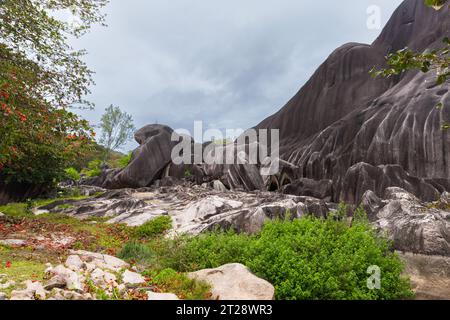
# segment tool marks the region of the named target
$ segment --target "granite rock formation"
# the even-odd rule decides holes
[[[343,200],[358,203],[364,191],[365,180],[355,181],[356,176],[370,175],[377,193],[382,193],[384,188],[391,186],[401,187],[411,182],[415,185],[408,190],[424,200],[436,200],[443,186],[448,190],[450,178],[450,131],[441,129],[442,122],[450,122],[450,101],[449,84],[435,85],[435,73],[409,72],[401,76],[388,79],[374,79],[368,74],[372,67],[380,67],[384,65],[383,57],[388,53],[407,47],[421,52],[428,48],[441,47],[443,37],[450,35],[450,13],[447,5],[437,12],[425,6],[422,0],[405,0],[395,12],[379,37],[370,45],[351,43],[338,48],[319,68],[301,90],[278,112],[258,124],[256,129],[280,129],[281,158],[298,167],[297,177],[319,180],[328,179],[333,181],[333,201]],[[395,170],[386,170],[377,178],[378,166],[396,165]],[[443,103],[444,107],[440,109],[436,108],[437,103]],[[408,177],[406,183],[399,182],[404,177]],[[363,188],[354,188],[355,183]],[[397,176],[398,171],[403,177]]]

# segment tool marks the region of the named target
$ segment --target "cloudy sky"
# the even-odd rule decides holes
[[[402,0],[326,0],[320,1],[290,0],[112,0],[106,9],[108,28],[96,27],[81,39],[74,42],[75,47],[88,49],[89,54],[85,59],[95,74],[96,86],[92,87],[92,94],[87,98],[96,104],[96,110],[79,112],[94,125],[98,123],[104,108],[111,104],[118,105],[134,117],[136,128],[151,123],[167,124],[175,129],[180,128],[192,129],[194,120],[202,120],[205,128],[250,128],[278,110],[293,96],[334,49],[347,42],[371,43],[382,30],[367,28],[368,8],[374,5],[380,8],[382,27]],[[137,144],[130,141],[125,150],[133,149]]]

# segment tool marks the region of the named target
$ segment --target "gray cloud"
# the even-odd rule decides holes
[[[396,7],[400,4],[401,0],[326,0],[321,2],[298,0],[230,0],[226,1],[208,0],[112,0],[107,9],[109,28],[95,27],[92,32],[74,43],[75,47],[86,48],[89,53],[86,60],[91,68],[96,71],[95,80],[97,84],[88,98],[96,104],[95,111],[79,111],[94,124],[98,122],[105,107],[112,103],[120,106],[134,117],[137,127],[156,122],[166,124],[174,128],[184,128],[191,129],[195,120],[204,120],[205,127],[226,128],[247,128],[253,126],[282,107],[308,79],[314,71],[334,49],[347,42],[372,42],[381,31],[366,28],[367,15],[366,10],[372,4],[380,6],[383,26]],[[130,143],[126,149],[132,149],[136,143]]]

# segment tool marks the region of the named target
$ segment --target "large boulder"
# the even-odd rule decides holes
[[[374,67],[384,67],[386,54],[407,47],[422,52],[427,49],[442,47],[442,41],[450,29],[450,17],[448,5],[437,11],[425,6],[423,0],[405,0],[395,12],[380,35],[371,45],[350,42],[334,51],[293,98],[280,110],[257,125],[256,129],[280,129],[280,157],[297,167],[301,177],[317,180],[332,179],[335,191],[333,201],[343,200],[358,204],[367,188],[351,188],[354,183],[361,185],[369,184],[377,196],[382,196],[381,187],[397,186],[405,188],[409,181],[402,185],[396,184],[399,171],[394,168],[381,173],[379,165],[399,165],[409,176],[418,178],[421,184],[427,183],[442,192],[434,182],[448,190],[450,177],[450,130],[442,131],[442,122],[450,122],[450,97],[447,84],[435,85],[435,73],[409,72],[397,77],[373,79],[368,72]],[[415,180],[412,192],[424,200],[430,200],[437,194],[427,186],[422,190]],[[367,180],[358,173],[345,177],[350,168],[359,163],[366,163],[374,167],[366,171]],[[443,108],[436,108],[437,103],[443,103]]]
[[[415,196],[399,188],[393,187],[386,189],[385,199],[387,203],[376,215],[377,219],[375,223],[376,227],[391,239],[396,250],[429,255],[435,255],[450,256],[450,212],[431,207],[424,204]]]
[[[317,181],[312,179],[303,178],[295,181],[283,187],[283,193],[288,194],[301,196],[305,196],[314,197],[314,198],[331,200],[332,196],[332,181],[327,179]]]
[[[142,128],[135,133],[135,139],[140,145],[133,153],[131,161],[129,165],[115,175],[106,179],[103,185],[106,188],[114,189],[130,187],[135,188],[146,187],[161,176],[164,169],[171,161],[172,148],[177,142],[172,140],[173,129],[163,125],[154,124],[148,125]]]
[[[348,169],[344,177],[340,193],[340,201],[353,204],[359,204],[361,201],[365,192],[371,189],[377,196],[382,197],[387,187],[400,187],[415,195],[424,201],[434,201],[439,199],[440,193],[432,184],[428,183],[425,179],[416,177],[409,175],[400,165],[385,165],[375,166],[361,162]]]
[[[274,300],[274,287],[267,281],[257,277],[250,272],[248,268],[241,264],[228,264],[215,269],[206,269],[191,273],[188,275],[193,279],[207,282],[211,287],[212,299],[217,300]]]

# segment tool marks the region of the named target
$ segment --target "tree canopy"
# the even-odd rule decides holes
[[[68,44],[70,37],[80,37],[95,23],[104,24],[104,16],[100,11],[108,0],[0,0],[0,182],[25,182],[35,184],[52,184],[63,176],[65,166],[80,155],[93,137],[93,133],[87,121],[81,119],[69,109],[74,106],[92,106],[89,102],[83,100],[93,82],[92,73],[82,60],[85,50],[75,50]],[[71,24],[63,17],[65,13],[76,14],[79,18],[79,24]]]

